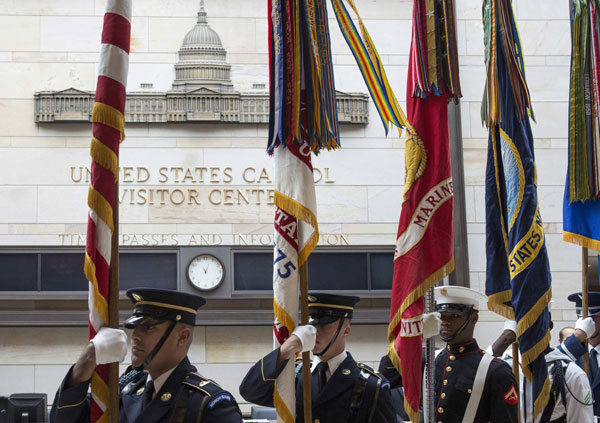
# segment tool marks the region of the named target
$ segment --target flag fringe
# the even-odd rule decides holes
[[[536,416],[541,415],[547,404],[549,400],[550,392],[550,382],[547,376],[543,386],[543,387],[538,397],[534,402],[534,415]]]
[[[113,107],[99,102],[95,102],[93,107],[92,114],[92,123],[100,123],[108,126],[113,128],[121,133],[121,141],[125,140],[125,134],[124,130],[125,122],[124,115],[120,111]]]
[[[399,374],[402,374],[401,369],[401,360],[395,348],[392,341],[388,346],[387,355]],[[411,422],[415,422],[419,421],[419,410],[414,410],[408,402],[406,396],[404,396],[404,408]]]
[[[513,311],[512,307],[506,304],[507,302],[511,301],[512,297],[512,289],[507,290],[490,295],[488,298],[487,306],[489,310],[498,314],[510,320],[515,320],[514,309]]]
[[[294,423],[294,417],[291,413],[284,401],[279,394],[277,388],[277,384],[275,381],[274,386],[274,399],[273,397],[274,407],[277,412],[277,416],[285,423]]]
[[[521,337],[537,320],[549,303],[552,297],[552,290],[551,285],[546,292],[537,300],[535,304],[517,323],[517,337]]]
[[[277,320],[281,323],[287,328],[290,335],[296,327],[294,320],[289,314],[277,301],[274,296],[273,301],[274,314]]]
[[[315,230],[311,237],[307,242],[303,249],[299,251],[298,262],[299,267],[303,265],[312,251],[317,245],[319,236],[318,225],[316,215],[308,208],[292,198],[287,196],[279,191],[275,191],[274,201],[276,206],[288,213],[312,226]]]
[[[411,306],[416,300],[424,295],[426,291],[434,286],[438,282],[451,273],[454,269],[454,258],[443,265],[424,280],[408,295],[406,297],[391,320],[388,329],[388,341],[393,344],[395,340],[394,329],[401,321],[403,312]]]
[[[90,155],[94,161],[114,174],[115,183],[118,179],[119,166],[118,165],[118,158],[114,151],[107,146],[99,140],[93,136],[91,143],[90,150]]]
[[[596,240],[582,235],[569,232],[563,230],[563,239],[564,241],[578,245],[582,247],[594,250],[600,252],[600,240]]]
[[[94,306],[100,316],[103,320],[105,325],[107,325],[109,320],[108,315],[108,305],[107,300],[100,294],[99,289],[98,282],[96,276],[96,268],[95,264],[86,251],[84,262],[84,273],[87,278],[92,284],[94,288]]]
[[[90,209],[94,210],[97,214],[111,230],[111,232],[114,232],[113,209],[109,202],[90,184],[88,194],[88,205]]]

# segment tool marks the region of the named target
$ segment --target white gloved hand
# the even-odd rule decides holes
[[[517,325],[516,321],[512,320],[506,320],[504,323],[503,331],[509,330],[516,334],[517,330]]]
[[[91,341],[94,345],[96,360],[96,364],[104,364],[123,361],[127,352],[127,335],[123,330],[110,328],[106,327],[102,327]]]
[[[302,352],[310,351],[314,348],[316,340],[316,327],[311,325],[305,325],[303,326],[297,326],[292,333],[292,335],[296,335],[300,340],[302,344]]]
[[[431,337],[438,335],[440,329],[441,321],[440,312],[433,312],[429,313],[423,315],[422,336],[424,340]]]
[[[594,321],[592,317],[588,317],[584,319],[580,318],[576,321],[575,328],[578,329],[582,330],[586,334],[586,338],[590,338],[595,332],[596,330],[596,326]]]

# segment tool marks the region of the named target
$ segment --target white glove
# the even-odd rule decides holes
[[[123,330],[110,328],[106,327],[102,327],[91,341],[94,345],[96,360],[96,364],[104,364],[123,361],[127,352],[127,335]]]
[[[595,332],[596,330],[596,326],[593,319],[594,318],[588,317],[584,319],[580,318],[576,321],[575,328],[578,329],[582,330],[586,334],[586,338],[590,338]]]
[[[422,336],[424,340],[431,337],[438,335],[440,329],[441,321],[440,312],[431,312],[433,313],[428,313],[423,316]]]
[[[504,323],[503,331],[508,330],[509,330],[516,334],[517,330],[517,325],[516,321],[512,320],[506,320]]]
[[[302,346],[302,352],[310,351],[314,348],[316,340],[316,327],[311,325],[305,325],[303,326],[297,326],[292,333],[292,335],[296,335],[300,339]]]

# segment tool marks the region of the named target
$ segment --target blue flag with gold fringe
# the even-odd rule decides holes
[[[510,0],[484,0],[484,26],[486,30],[486,62],[488,77],[482,109],[482,114],[489,130],[488,154],[486,176],[486,250],[487,258],[486,291],[489,309],[517,322],[517,334],[522,360],[523,372],[532,385],[533,415],[538,417],[548,401],[550,387],[544,353],[549,345],[549,314],[547,306],[551,298],[551,277],[541,217],[539,212],[533,138],[530,125],[531,105],[525,76],[522,52]]]

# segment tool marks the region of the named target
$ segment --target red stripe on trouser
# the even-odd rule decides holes
[[[102,43],[115,45],[123,50],[127,53],[129,53],[130,47],[130,38],[131,26],[129,21],[120,15],[111,13],[106,13],[104,17],[104,21],[102,37]]]

